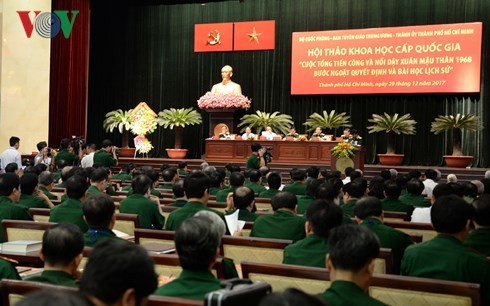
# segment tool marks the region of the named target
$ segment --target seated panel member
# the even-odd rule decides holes
[[[286,136],[284,140],[286,140],[286,137],[292,137],[294,141],[298,139],[300,135],[296,132],[296,128],[295,127],[291,127],[289,132]]]
[[[350,137],[349,141],[352,145],[359,146],[363,145],[363,141],[362,137],[361,137],[356,129],[353,129],[349,132],[351,132],[351,139]]]
[[[246,127],[245,132],[242,136],[243,141],[244,140],[247,140],[256,139],[257,136],[253,133],[252,132],[252,131],[250,127]]]
[[[160,210],[159,203],[149,199],[150,195],[150,190],[152,183],[151,179],[147,175],[139,175],[132,180],[132,188],[133,194],[130,195],[120,203],[120,213],[136,214],[138,215],[139,223],[141,228],[152,229],[162,229],[164,224],[165,220]]]
[[[267,173],[267,182],[269,189],[264,191],[260,193],[258,197],[261,198],[268,198],[270,199],[280,191],[281,184],[282,180],[281,175],[279,172],[273,172]]]
[[[326,139],[326,135],[322,132],[322,128],[321,127],[317,127],[315,130],[315,132],[311,135],[310,140],[312,140],[314,138],[318,138],[322,140],[325,140]]]
[[[370,279],[372,278],[374,269],[374,261],[379,254],[379,244],[377,238],[371,231],[364,227],[356,225],[342,225],[332,230],[329,239],[329,253],[327,256],[327,268],[330,273],[331,286],[321,295],[328,303],[331,306],[351,305],[374,306],[381,306],[386,305],[381,302],[369,296],[366,292],[369,286]]]
[[[257,237],[294,240],[293,242],[303,239],[306,235],[305,230],[305,224],[306,220],[302,217],[296,215],[297,199],[295,195],[289,192],[281,192],[272,197],[272,207],[274,211],[274,214],[259,216],[255,221],[250,234],[251,237]]]
[[[488,257],[490,256],[490,195],[486,194],[483,194],[473,202],[473,206],[475,209],[475,216],[474,220],[475,229],[471,232],[469,234],[464,242],[464,245],[480,252],[484,255]]]
[[[226,125],[222,125],[221,128],[221,130],[218,136],[219,139],[231,139],[231,135],[227,126]]]
[[[262,132],[262,137],[263,135],[266,139],[267,140],[273,140],[274,138],[274,137],[278,136],[277,134],[273,132],[271,127],[269,126],[267,126],[265,130],[265,131]]]
[[[284,250],[284,258],[283,263],[316,267],[325,268],[325,259],[328,252],[328,238],[330,230],[342,224],[343,214],[342,210],[332,202],[324,200],[314,200],[306,211],[306,222],[305,224],[306,238],[298,241],[291,245],[287,246]]]
[[[88,231],[84,235],[85,246],[92,247],[99,241],[107,239],[119,239],[112,230],[116,221],[115,216],[115,207],[114,200],[109,195],[101,193],[101,194],[90,196],[83,204],[83,209],[84,217],[89,227]]]
[[[39,253],[40,258],[44,261],[44,269],[40,276],[36,276],[26,279],[30,281],[48,283],[58,285],[73,286],[77,286],[80,275],[77,269],[83,257],[84,241],[83,234],[76,225],[68,223],[59,223],[48,229],[43,233],[42,247]]]
[[[213,225],[207,217],[201,216],[195,216],[185,220],[176,231],[175,236],[175,245],[183,271],[178,278],[157,289],[154,294],[164,296],[170,296],[198,300],[203,300],[206,293],[221,289],[220,282],[210,271],[219,253],[219,248],[221,241],[220,233],[217,227]]]

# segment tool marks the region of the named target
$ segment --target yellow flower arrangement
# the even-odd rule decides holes
[[[331,151],[332,155],[338,158],[349,158],[353,156],[355,154],[356,148],[355,146],[348,142],[340,142],[335,146],[331,149]]]

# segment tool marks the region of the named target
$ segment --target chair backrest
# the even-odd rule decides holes
[[[170,213],[177,209],[181,208],[180,207],[174,206],[159,206],[161,207],[162,215],[164,216],[165,220],[168,220],[168,215],[169,217]]]
[[[154,295],[150,295],[147,304],[147,306],[204,306],[204,301],[200,300],[194,300],[174,297],[160,296]]]
[[[116,221],[114,225],[114,229],[125,233],[129,235],[130,236],[134,236],[135,229],[140,227],[139,226],[139,220],[138,215],[134,214],[128,214],[116,213],[115,216],[116,217]]]
[[[246,237],[238,237],[224,236],[222,239],[222,247],[224,256],[234,259],[235,262],[248,261],[271,263],[282,263],[284,248],[292,243],[292,240],[285,240],[264,238]]]
[[[469,283],[449,281],[385,274],[374,274],[370,282],[369,293],[371,296],[389,305],[395,306],[410,305],[426,306],[433,305],[476,306],[480,306],[480,285]],[[330,279],[328,271],[322,268],[318,268],[298,266],[245,262],[241,262],[243,277],[256,281],[260,280],[265,281],[271,284],[274,291],[279,290],[281,291],[289,287],[294,287],[299,288],[311,294],[317,294],[323,292],[330,284]],[[324,284],[322,289],[320,281]]]
[[[48,208],[29,208],[29,212],[35,221],[42,222],[49,222],[50,213],[50,209]]]
[[[4,279],[0,281],[0,287],[1,305],[6,306],[13,306],[17,303],[26,295],[33,292],[45,289],[46,290],[60,290],[75,291],[78,289],[74,287],[59,286],[42,283],[14,280]]]
[[[392,272],[393,262],[393,258],[392,249],[382,248],[380,248],[380,251],[378,256],[375,260],[374,273],[385,274],[391,274]]]
[[[384,219],[386,221],[390,220],[395,221],[409,221],[409,217],[407,213],[405,212],[399,212],[387,211],[383,211]]]
[[[174,240],[175,232],[173,231],[158,230],[142,229],[137,228],[134,233],[135,239],[135,244],[143,245],[149,243],[157,243],[170,245],[174,245]]]
[[[182,269],[180,263],[179,258],[177,254],[150,254],[155,264],[155,270],[158,275],[169,277],[177,277],[181,273]],[[224,269],[221,257],[218,257],[211,270],[212,273],[219,279],[224,279]]]
[[[419,223],[403,221],[395,221],[389,220],[384,222],[385,225],[395,228],[404,232],[410,235],[413,234],[418,235],[422,235],[423,241],[427,241],[433,239],[438,233],[433,229],[432,224],[426,223]]]
[[[57,223],[45,222],[41,222],[21,220],[2,220],[2,229],[4,233],[5,241],[30,240],[38,240],[42,241],[42,237],[45,230],[51,227]]]

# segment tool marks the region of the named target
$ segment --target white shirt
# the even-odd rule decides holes
[[[350,183],[351,179],[349,175],[348,177],[347,177],[343,180],[342,181],[344,185],[347,185],[345,184]]]
[[[51,164],[51,157],[44,157],[46,158],[42,159],[43,156],[41,152],[34,157],[34,165],[36,165],[40,163],[44,164],[48,166],[52,165]]]
[[[94,153],[96,152],[92,152],[87,155],[86,155],[82,158],[81,163],[82,168],[92,167],[94,162]]]
[[[266,140],[273,140],[274,137],[277,136],[274,132],[263,131],[262,134],[262,136],[266,137]]]
[[[4,170],[7,165],[14,162],[16,162],[20,170],[22,167],[21,155],[20,154],[14,147],[10,147],[10,148],[6,150],[2,153],[0,157],[1,161],[1,168]]]
[[[431,198],[432,196],[432,194],[434,187],[438,184],[431,179],[427,179],[423,181],[423,183],[425,187],[422,193],[424,195],[427,197]]]
[[[431,215],[430,217],[432,207],[416,207],[413,212],[412,215],[411,222],[426,223],[431,223]]]
[[[242,139],[245,140],[246,140],[250,137],[251,137],[255,138],[256,136],[255,134],[251,133],[245,133],[242,135]]]

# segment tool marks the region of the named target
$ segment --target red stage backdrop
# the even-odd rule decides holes
[[[292,34],[292,61],[291,94],[347,94],[445,92],[480,92],[480,86],[482,23],[470,23],[418,26],[311,32],[297,32]]]
[[[233,23],[211,23],[207,24],[195,24],[194,39],[194,52],[215,52],[232,51],[233,43]]]

